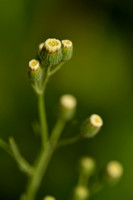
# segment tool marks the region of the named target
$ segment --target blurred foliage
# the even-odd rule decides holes
[[[42,198],[46,194],[54,195],[59,200],[67,200],[76,182],[77,176],[76,166],[79,158],[84,155],[94,156],[97,161],[99,170],[108,160],[117,159],[124,164],[125,173],[123,178],[119,185],[113,188],[106,188],[99,194],[92,198],[102,200],[106,199],[111,200],[124,199],[133,200],[133,194],[132,190],[133,180],[133,174],[132,170],[133,162],[132,154],[133,150],[133,133],[132,118],[133,108],[132,104],[133,98],[132,58],[133,34],[133,4],[131,0],[124,1],[112,0],[77,1],[45,0],[1,0],[0,3],[0,105],[0,137],[7,140],[10,135],[14,136],[19,145],[24,156],[32,162],[39,148],[39,137],[34,136],[31,125],[33,121],[38,120],[38,115],[36,98],[28,82],[27,73],[27,64],[29,60],[35,56],[39,43],[50,37],[73,40],[74,46],[74,53],[73,57],[50,81],[47,90],[46,98],[49,124],[51,130],[56,118],[56,107],[60,95],[67,93],[72,93],[78,98],[78,108],[76,116],[72,126],[78,126],[83,119],[92,113],[98,113],[104,118],[104,127],[97,137],[89,141],[82,141],[74,145],[64,147],[56,152],[52,160],[39,193],[38,198]],[[18,199],[20,194],[25,188],[26,178],[17,169],[16,165],[4,151],[0,150],[0,199]],[[68,128],[69,135],[74,133],[74,128],[71,133]]]

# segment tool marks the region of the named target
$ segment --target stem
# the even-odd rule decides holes
[[[54,148],[53,150],[49,145],[48,143],[45,148],[45,150],[43,149],[40,155],[39,159],[35,168],[35,170],[34,175],[29,179],[28,188],[27,186],[26,200],[34,200],[37,192],[41,183],[42,180],[45,173],[50,160],[53,153]]]
[[[50,75],[50,68],[47,68],[45,72],[45,76],[43,81],[42,84],[42,88],[41,88],[43,92],[42,94],[38,94],[38,102],[39,114],[41,126],[41,131],[42,145],[42,149],[40,154],[35,164],[34,171],[34,173],[29,179],[26,192],[24,195],[25,200],[35,200],[36,195],[39,188],[42,180],[47,168],[53,153],[55,149],[55,147],[57,143],[61,133],[65,125],[65,123],[63,120],[59,120],[54,128],[50,139],[48,137],[48,132],[46,116],[45,111],[44,98],[43,98],[45,93],[46,85],[48,81],[48,79]]]
[[[53,74],[59,70],[64,63],[64,61],[63,61],[58,65],[54,68],[54,69],[49,72],[49,76],[53,75]]]
[[[0,147],[8,153],[9,153],[9,155],[13,157],[13,154],[9,145],[9,144],[4,141],[5,140],[0,139]]]
[[[48,142],[45,144],[45,148],[43,148],[39,158],[35,167],[34,173],[32,177],[29,180],[28,186],[27,187],[26,200],[34,200],[37,192],[41,183],[42,180],[47,168],[53,153],[55,149],[55,147],[58,141],[60,135],[64,127],[65,123],[64,121],[60,120],[59,120],[55,126],[55,128],[54,128],[51,136],[50,143]]]
[[[66,123],[64,120],[60,119],[59,119],[56,124],[52,132],[50,140],[50,144],[55,145],[56,145],[59,138],[64,127]]]
[[[60,141],[59,142],[57,147],[59,147],[67,145],[72,144],[80,140],[81,139],[81,135],[78,135],[72,138],[64,139]]]
[[[82,186],[81,185],[85,187],[87,187],[89,182],[89,178],[91,177],[87,176],[84,172],[81,172],[79,176],[78,183],[78,185]]]
[[[95,195],[97,193],[102,190],[104,186],[103,183],[102,183],[98,181],[90,187],[90,192],[91,196]]]
[[[38,100],[39,114],[41,126],[41,134],[43,147],[44,147],[48,139],[48,132],[47,123],[45,111],[44,100],[43,96],[44,98],[44,94],[40,94],[42,95],[39,95]]]
[[[20,170],[28,175],[32,175],[34,171],[33,167],[22,157],[16,144],[13,138],[11,136],[9,139],[10,147],[12,151],[13,157],[17,163],[19,167]]]

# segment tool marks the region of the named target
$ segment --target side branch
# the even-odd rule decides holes
[[[17,163],[20,170],[28,175],[32,175],[34,171],[33,167],[22,157],[18,148],[13,138],[11,136],[9,139],[10,148],[12,152],[13,157]]]
[[[4,141],[5,140],[0,139],[0,147],[4,150],[11,156],[13,157],[13,154],[9,145],[9,144]]]
[[[72,144],[79,141],[82,137],[80,136],[82,135],[78,135],[72,138],[64,139],[63,139],[60,141],[59,142],[57,146],[58,149],[59,147],[67,145]]]

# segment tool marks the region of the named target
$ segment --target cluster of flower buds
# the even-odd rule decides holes
[[[90,183],[90,181],[89,181],[91,177],[95,176],[94,174],[96,170],[96,163],[94,159],[90,157],[82,157],[79,163],[79,174],[78,183],[73,192],[73,199],[71,200],[84,200],[89,199],[89,197],[101,190],[106,184],[113,186],[113,185],[119,181],[123,174],[123,166],[117,161],[111,161],[105,166],[104,170],[101,171],[97,177],[99,179],[92,178]],[[91,186],[90,184],[91,182]]]
[[[54,66],[58,65],[62,62],[68,61],[71,57],[73,52],[73,45],[71,41],[69,40],[64,40],[60,41],[60,40],[53,38],[49,38],[44,42],[39,45],[38,58],[38,60],[32,59],[29,63],[29,69],[28,73],[29,77],[32,82],[37,82],[41,80],[42,74],[42,70],[40,66],[40,65],[45,67],[45,68]]]
[[[73,49],[73,45],[71,41],[69,40],[64,40],[60,41],[60,40],[53,38],[49,38],[51,39],[47,39],[43,44],[42,42],[39,46],[39,55],[40,59],[46,67],[47,66],[51,66],[59,64],[62,61],[66,61],[70,59],[72,55]]]

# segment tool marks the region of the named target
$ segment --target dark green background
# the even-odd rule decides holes
[[[51,162],[43,183],[39,192],[38,200],[47,194],[54,195],[59,200],[67,200],[71,193],[73,187],[76,183],[77,173],[77,163],[80,157],[84,155],[88,155],[92,156],[97,160],[98,168],[99,169],[110,160],[117,159],[124,165],[124,175],[120,183],[115,188],[106,188],[91,199],[96,200],[133,200],[133,194],[133,108],[132,104],[133,100],[133,64],[132,60],[133,32],[133,4],[132,0],[123,1],[113,0],[89,0],[83,1],[70,0],[66,1],[56,0],[1,0],[0,3],[0,137],[7,141],[9,136],[14,136],[23,154],[32,163],[40,146],[39,136],[34,136],[31,126],[32,122],[38,119],[37,100],[35,95],[32,90],[28,81],[27,74],[28,61],[35,57],[39,43],[50,37],[62,39],[72,39],[74,46],[74,54],[72,59],[62,67],[62,68],[50,81],[47,90],[46,100],[49,125],[51,130],[56,118],[56,107],[60,95],[67,93],[73,94],[77,97],[78,103],[77,115],[69,130],[67,127],[68,136],[74,133],[81,121],[93,113],[99,113],[103,118],[104,122],[104,126],[98,136],[91,140],[84,140],[76,144],[64,147],[56,152]],[[4,151],[0,149],[0,200],[19,200],[19,194],[24,191],[26,184],[26,178],[22,173],[18,171],[16,164]]]

